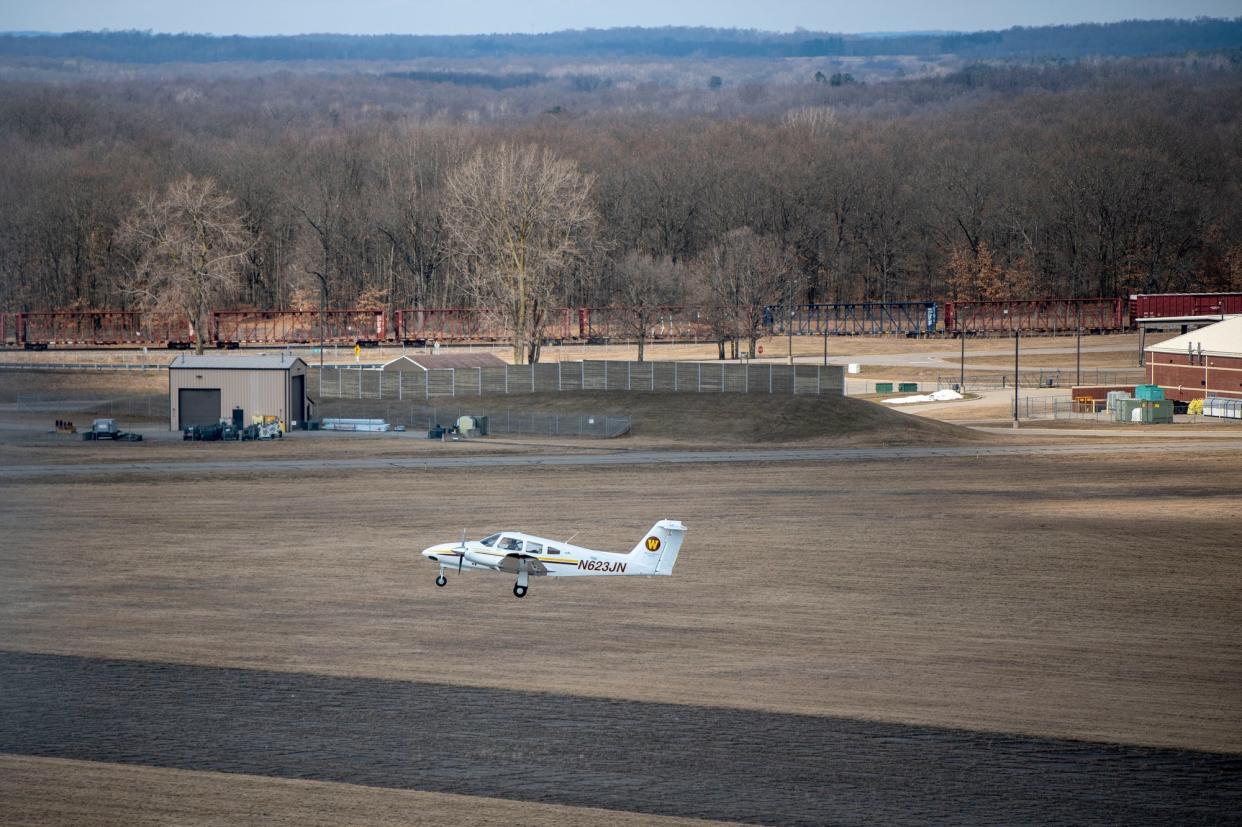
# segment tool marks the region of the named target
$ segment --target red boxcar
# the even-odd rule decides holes
[[[1133,317],[1136,322],[1148,319],[1216,319],[1229,314],[1242,314],[1242,293],[1187,293],[1165,294],[1141,294],[1133,297]]]

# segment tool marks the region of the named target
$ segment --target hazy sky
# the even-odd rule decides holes
[[[435,34],[497,32],[539,32],[586,27],[696,25],[788,31],[796,27],[841,32],[998,29],[1012,26],[1198,16],[1233,17],[1242,15],[1241,0],[975,0],[894,0],[837,2],[823,0],[584,0],[575,3],[546,0],[224,0],[4,0],[0,0],[0,31],[58,31],[120,29],[255,35],[318,32]]]

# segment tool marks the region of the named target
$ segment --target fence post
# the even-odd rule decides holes
[[[769,394],[771,395],[773,392],[773,365],[769,363]]]
[[[726,379],[725,376],[725,363],[721,362],[720,366],[720,370],[721,392],[723,393],[725,390]]]
[[[674,370],[674,377],[673,388],[674,392],[678,392],[678,372],[679,362],[675,361],[673,362]]]

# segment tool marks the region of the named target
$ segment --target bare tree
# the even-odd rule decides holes
[[[748,339],[748,352],[750,359],[756,356],[756,341],[764,328],[765,309],[792,293],[789,282],[795,270],[795,261],[789,250],[773,238],[756,235],[749,227],[742,227],[731,231],[699,260],[698,264],[715,301],[728,310],[734,325],[735,356],[737,339]]]
[[[637,253],[630,253],[618,265],[618,283],[613,295],[624,331],[637,340],[637,361],[644,361],[645,344],[669,306],[680,303],[685,295],[682,270],[669,259],[656,258]]]
[[[575,162],[561,159],[545,149],[504,145],[478,152],[447,176],[443,212],[451,253],[462,268],[473,296],[480,306],[494,309],[506,323],[512,336],[514,362],[538,362],[543,324],[573,266],[582,260],[595,228],[595,215],[590,203],[592,177],[580,172]]]
[[[122,226],[119,236],[136,250],[135,267],[126,289],[146,308],[157,311],[184,313],[193,326],[197,353],[201,354],[209,331],[208,319],[213,306],[236,287],[245,256],[253,242],[235,208],[235,200],[219,191],[214,180],[186,175],[168,186],[163,196],[152,193],[143,196]]]

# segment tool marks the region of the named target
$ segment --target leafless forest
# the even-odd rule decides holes
[[[206,186],[219,207],[221,249],[207,302],[220,306],[284,308],[505,305],[519,331],[535,305],[667,304],[688,301],[753,306],[790,297],[803,301],[1114,296],[1137,290],[1242,289],[1242,52],[1226,50],[1168,56],[979,63],[951,56],[703,58],[699,57],[488,57],[456,61],[321,61],[128,64],[7,54],[0,64],[0,309],[133,308],[149,300],[154,269],[168,267],[174,196]],[[541,206],[523,253],[487,247],[488,209]],[[526,280],[516,293],[487,280],[495,272]]]

